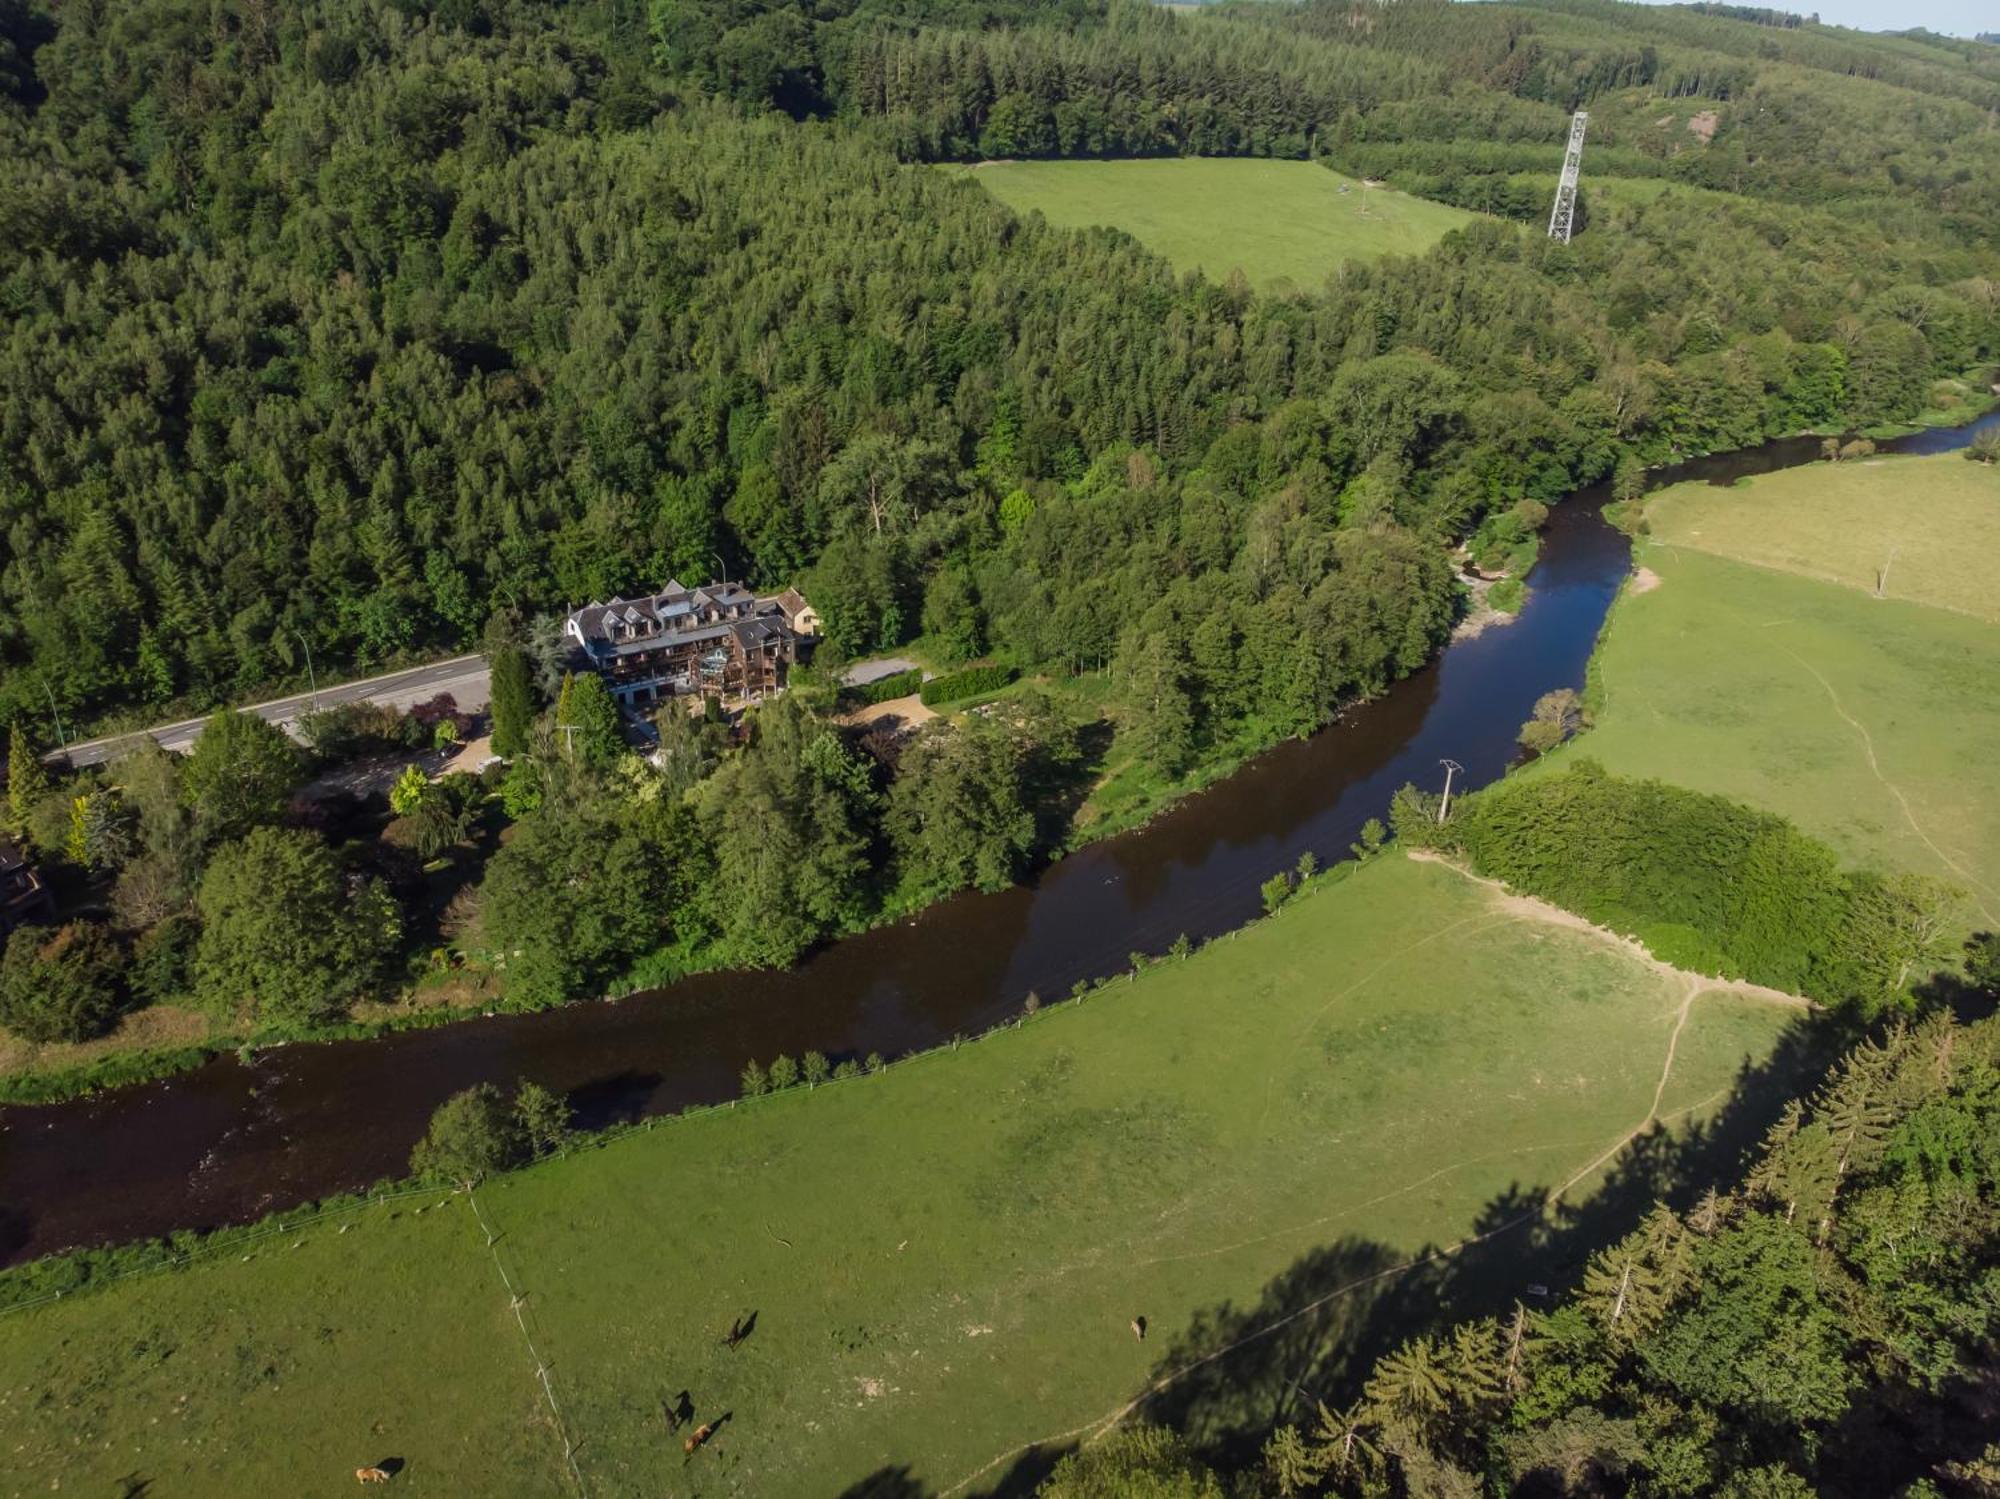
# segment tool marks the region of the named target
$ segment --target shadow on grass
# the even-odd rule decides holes
[[[1789,1098],[1816,1079],[1854,1037],[1829,1019],[1813,1019],[1788,1027],[1765,1062],[1742,1067],[1725,1107],[1709,1121],[1672,1130],[1658,1124],[1628,1144],[1594,1192],[1581,1201],[1551,1203],[1547,1184],[1515,1184],[1486,1202],[1470,1226],[1462,1247],[1428,1246],[1412,1254],[1353,1235],[1312,1250],[1270,1281],[1253,1305],[1224,1302],[1199,1311],[1157,1364],[1149,1385],[1137,1393],[1130,1416],[1178,1428],[1203,1458],[1227,1470],[1253,1466],[1272,1428],[1305,1417],[1319,1400],[1338,1406],[1354,1398],[1376,1360],[1409,1337],[1471,1318],[1504,1313],[1520,1300],[1534,1307],[1576,1282],[1591,1253],[1635,1228],[1656,1200],[1684,1210],[1709,1189],[1730,1186]],[[1074,1443],[1034,1448],[978,1492],[993,1499],[1031,1494]],[[869,1489],[865,1484],[908,1478],[906,1469],[884,1469],[848,1494],[915,1495],[918,1487]]]
[[[1853,1038],[1830,1020],[1813,1019],[1789,1026],[1765,1062],[1743,1066],[1724,1108],[1711,1120],[1674,1130],[1657,1124],[1626,1146],[1596,1190],[1581,1201],[1550,1203],[1548,1186],[1516,1184],[1487,1202],[1458,1249],[1434,1245],[1409,1255],[1353,1238],[1309,1253],[1267,1285],[1257,1304],[1241,1307],[1226,1302],[1201,1313],[1155,1368],[1155,1383],[1166,1385],[1140,1402],[1139,1415],[1182,1430],[1202,1456],[1232,1468],[1250,1465],[1273,1427],[1303,1418],[1320,1399],[1337,1406],[1355,1398],[1375,1361],[1408,1337],[1468,1319],[1508,1312],[1517,1301],[1536,1306],[1576,1282],[1592,1252],[1633,1230],[1657,1200],[1684,1210],[1710,1188],[1727,1189],[1790,1098],[1811,1083]]]

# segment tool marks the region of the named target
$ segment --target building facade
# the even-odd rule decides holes
[[[818,634],[818,616],[794,589],[763,598],[734,583],[714,583],[690,589],[670,580],[662,591],[639,599],[592,603],[568,615],[564,634],[588,667],[601,675],[620,705],[640,710],[667,698],[686,695],[759,698],[782,690],[801,647]]]
[[[25,922],[50,919],[55,913],[51,894],[35,870],[12,844],[0,838],[0,938]]]

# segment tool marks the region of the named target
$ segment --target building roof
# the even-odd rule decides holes
[[[592,658],[603,660],[660,648],[694,646],[732,635],[745,649],[788,636],[796,610],[807,606],[795,589],[774,597],[760,597],[736,583],[711,583],[689,590],[671,579],[660,592],[630,601],[617,596],[606,602],[594,602],[570,614],[565,629]],[[620,638],[620,630],[638,631],[630,638]]]

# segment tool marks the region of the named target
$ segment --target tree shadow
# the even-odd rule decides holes
[[[1026,800],[1036,818],[1036,862],[1044,863],[1067,844],[1075,819],[1096,783],[1113,739],[1113,726],[1104,720],[1094,720],[1079,727],[1069,753],[1054,752],[1052,746],[1038,746],[1023,765],[1022,774]]]
[[[648,1103],[663,1081],[661,1073],[629,1069],[584,1083],[570,1093],[568,1099],[575,1128],[582,1131],[599,1131],[618,1124],[633,1124],[646,1117]]]
[[[1230,1469],[1252,1466],[1273,1427],[1305,1418],[1319,1400],[1338,1407],[1356,1398],[1376,1360],[1409,1337],[1482,1316],[1505,1315],[1517,1302],[1544,1306],[1577,1282],[1591,1254],[1634,1229],[1657,1200],[1684,1211],[1712,1187],[1725,1190],[1739,1178],[1746,1158],[1801,1087],[1820,1074],[1853,1036],[1833,1020],[1813,1018],[1788,1027],[1766,1060],[1740,1068],[1726,1103],[1710,1120],[1673,1129],[1657,1124],[1628,1144],[1585,1198],[1551,1204],[1551,1183],[1514,1183],[1484,1204],[1457,1245],[1429,1245],[1412,1253],[1353,1235],[1309,1252],[1269,1282],[1255,1304],[1224,1302],[1199,1312],[1158,1363],[1136,1414],[1180,1430],[1203,1459]]]
[[[930,1489],[915,1479],[907,1465],[895,1465],[884,1467],[841,1490],[837,1499],[928,1499]]]
[[[1077,1449],[1074,1441],[1035,1446],[1014,1459],[1004,1474],[983,1491],[986,1499],[1030,1499],[1040,1488],[1063,1458]]]

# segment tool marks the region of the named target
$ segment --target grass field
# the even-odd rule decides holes
[[[1574,748],[1620,773],[1655,777],[1774,810],[1832,844],[1850,863],[1922,871],[1949,880],[1967,892],[1967,922],[2000,923],[2000,656],[2000,627],[1945,609],[1871,597],[1862,590],[1712,555],[1656,537],[1638,548],[1645,591],[1630,591],[1618,602],[1594,669],[1603,694],[1597,724]],[[1752,547],[1811,559],[1810,545],[1771,526],[1742,532]],[[1684,520],[1710,542],[1723,528],[1682,517],[1660,530],[1672,535]]]
[[[1645,499],[1645,513],[1658,542],[1691,547],[1873,593],[1880,569],[1887,568],[1886,597],[1951,609],[2000,623],[2000,587],[1994,571],[2000,555],[2000,470],[1948,454],[1921,458],[1889,458],[1801,467],[1761,476],[1727,488],[1698,483],[1675,485]]]
[[[1615,943],[1516,911],[1451,869],[1389,856],[1300,898],[1267,923],[998,1035],[860,1080],[682,1120],[450,1197],[377,1204],[185,1270],[137,1279],[0,1319],[0,1425],[9,1432],[5,1492],[118,1492],[117,1481],[151,1480],[147,1495],[350,1492],[356,1465],[397,1457],[399,1493],[830,1496],[876,1474],[879,1494],[985,1492],[1028,1444],[1078,1441],[1159,1380],[1162,1399],[1254,1391],[1264,1420],[1273,1391],[1335,1375],[1340,1345],[1479,1298],[1516,1296],[1550,1271],[1533,1203],[1564,1183],[1585,1219],[1622,1144],[1654,1118],[1686,1123],[1767,1093],[1740,1070],[1771,1054],[1795,1012],[1658,973]],[[702,1419],[730,1414],[710,1448],[687,1465],[659,1406],[685,1387]],[[717,1342],[732,1319],[756,1311],[755,1333],[735,1352]],[[530,1338],[562,1414],[559,1428],[542,1400]],[[1434,1255],[1476,1232],[1489,1236],[1465,1256]],[[1181,1374],[1202,1355],[1242,1342],[1239,1351]]]
[[[1424,252],[1451,230],[1477,217],[1464,211],[1385,189],[1364,189],[1360,183],[1308,162],[1247,159],[1166,158],[1110,161],[1005,161],[959,169],[1020,212],[1039,210],[1053,224],[1069,227],[1109,226],[1124,230],[1183,270],[1199,269],[1215,281],[1239,267],[1257,289],[1314,291],[1344,261]]]

